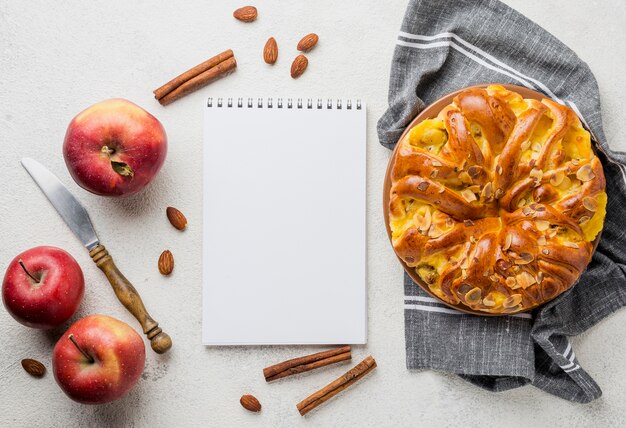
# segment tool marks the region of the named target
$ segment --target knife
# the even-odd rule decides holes
[[[149,315],[137,291],[118,269],[105,247],[101,245],[86,210],[55,175],[38,162],[30,158],[23,158],[21,163],[65,222],[87,249],[92,259],[98,268],[103,271],[111,285],[118,299],[137,320],[141,324],[144,333],[150,341],[152,349],[159,354],[166,353],[172,346],[171,338],[159,327],[157,322]]]

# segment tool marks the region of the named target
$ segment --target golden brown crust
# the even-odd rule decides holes
[[[400,142],[392,165],[389,215],[395,253],[425,281],[433,293],[451,304],[463,304],[473,309],[493,313],[513,313],[532,308],[551,299],[571,287],[586,267],[592,255],[594,239],[601,229],[606,207],[605,181],[601,163],[592,151],[589,136],[572,110],[550,100],[525,100],[519,95],[497,85],[484,89],[474,88],[461,92],[436,118],[422,122],[410,130]]]

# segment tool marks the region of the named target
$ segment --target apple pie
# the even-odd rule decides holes
[[[435,118],[422,121],[407,132],[399,142],[391,169],[389,219],[393,246],[397,254],[423,281],[434,295],[452,305],[462,304],[474,310],[495,314],[514,313],[531,309],[558,296],[574,284],[590,262],[596,239],[603,227],[607,201],[603,168],[592,147],[590,135],[572,109],[549,99],[524,99],[520,94],[492,84],[485,88],[470,88],[461,92]]]

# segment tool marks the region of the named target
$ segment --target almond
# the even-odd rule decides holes
[[[306,69],[308,65],[308,60],[305,55],[299,54],[294,60],[291,67],[291,77],[295,79],[299,77],[303,74]]]
[[[299,42],[297,46],[298,51],[306,52],[310,51],[317,43],[319,39],[318,35],[314,33],[310,33],[302,38]]]
[[[237,19],[244,22],[250,22],[254,21],[257,17],[258,13],[256,7],[252,6],[245,6],[238,9],[233,12],[233,16]]]
[[[503,307],[506,308],[513,308],[519,305],[522,301],[522,295],[520,294],[514,294],[510,296],[503,302]]]
[[[164,250],[160,256],[158,262],[158,266],[159,272],[163,275],[169,275],[173,271],[174,265],[174,259],[172,253],[168,250]]]
[[[271,37],[265,42],[265,46],[263,49],[263,61],[269,64],[274,64],[278,58],[278,46],[276,43],[276,38]]]
[[[260,411],[262,407],[258,399],[251,395],[244,395],[240,398],[240,402],[243,407],[248,410],[252,412],[258,412]]]
[[[185,216],[177,209],[173,207],[167,207],[166,212],[167,217],[172,225],[179,230],[184,230],[187,224],[187,220]]]
[[[32,359],[24,359],[20,362],[25,371],[31,375],[40,378],[44,376],[46,369],[44,365],[40,362],[36,360]]]

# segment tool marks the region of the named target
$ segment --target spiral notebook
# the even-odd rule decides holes
[[[203,344],[212,345],[304,344],[359,344],[367,341],[366,257],[366,109],[360,100],[296,99],[209,98],[204,108],[203,227]]]

